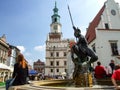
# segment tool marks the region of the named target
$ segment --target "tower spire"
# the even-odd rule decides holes
[[[55,0],[55,6],[53,10],[54,14],[52,16],[52,23],[56,23],[54,22],[60,23],[60,16],[58,14],[57,2]]]
[[[56,0],[55,3],[55,9],[57,5],[57,4]]]
[[[60,33],[61,35],[61,28],[60,19],[60,15],[58,13],[57,2],[55,0],[55,5],[53,9],[53,15],[51,16],[52,22],[50,26],[51,26],[51,32],[54,33]]]
[[[55,0],[55,6],[53,10],[54,12],[54,14],[58,14],[57,2]]]

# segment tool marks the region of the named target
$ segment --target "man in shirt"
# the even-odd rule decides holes
[[[116,65],[115,68],[115,70],[112,75],[111,79],[113,84],[117,90],[120,90],[120,88],[117,84],[117,80],[119,80],[120,82],[120,65]]]
[[[97,63],[97,67],[96,65],[94,72],[95,70],[95,78],[100,79],[105,78],[106,74],[105,68],[102,64],[101,66],[101,62],[99,60]]]

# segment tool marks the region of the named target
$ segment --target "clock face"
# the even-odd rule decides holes
[[[57,30],[58,28],[58,26],[56,25],[54,25],[54,30]]]
[[[116,11],[112,9],[111,12],[112,15],[116,15]]]

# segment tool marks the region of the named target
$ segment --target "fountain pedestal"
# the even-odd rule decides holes
[[[77,87],[92,87],[93,85],[92,74],[90,73],[83,73],[79,74],[78,76],[76,76],[74,80],[76,88]]]

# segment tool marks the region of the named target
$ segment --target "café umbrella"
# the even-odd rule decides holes
[[[35,75],[39,73],[35,70],[29,70],[29,75]]]

